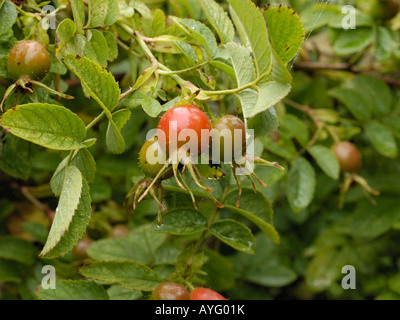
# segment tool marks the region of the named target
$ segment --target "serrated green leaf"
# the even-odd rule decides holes
[[[112,285],[107,291],[108,297],[109,295],[110,300],[137,300],[141,298],[142,297],[142,293],[141,291],[126,289],[121,286],[121,285],[117,284],[116,285]]]
[[[262,192],[258,191],[254,192],[253,189],[247,188],[242,188],[242,195],[240,203],[240,208],[244,210],[251,210],[251,213],[263,220],[267,222],[272,223],[273,217],[273,212],[272,205],[266,196]],[[232,205],[236,205],[238,197],[238,190],[233,190],[228,193],[223,202],[224,203]]]
[[[191,45],[183,41],[175,40],[174,42],[185,56],[190,59],[195,63],[199,62],[199,58],[195,51]]]
[[[163,214],[163,223],[160,225],[154,224],[154,231],[159,232],[164,232],[172,234],[181,235],[190,234],[201,231],[205,230],[207,226],[207,222],[206,218],[197,211],[191,208],[183,208],[179,209],[170,210]]]
[[[111,32],[106,32],[106,30],[103,34],[105,38],[107,43],[108,53],[107,60],[111,62],[111,61],[115,60],[118,56],[118,45],[114,36]]]
[[[85,44],[84,52],[84,56],[96,62],[101,66],[106,67],[108,58],[108,44],[106,39],[102,33],[95,29],[87,30],[86,35],[87,40]]]
[[[366,124],[364,128],[366,134],[369,138],[372,144],[377,151],[386,157],[392,158],[396,157],[398,153],[398,149],[396,141],[391,130],[381,123],[377,121],[371,121]]]
[[[228,219],[224,219],[218,221],[211,225],[210,230],[211,233],[223,242],[237,250],[250,254],[254,254],[254,248],[255,246],[254,241],[254,237],[250,229],[244,225],[240,223],[233,220]]]
[[[88,255],[93,259],[107,261],[134,261],[139,263],[148,264],[153,263],[156,258],[156,252],[164,242],[167,236],[166,234],[157,233],[153,232],[153,225],[145,225],[134,229],[127,235],[122,238],[101,239],[95,242],[88,248]]]
[[[279,243],[280,242],[279,235],[275,228],[269,223],[250,212],[249,211],[238,208],[236,206],[230,205],[225,204],[224,207],[229,210],[239,214],[253,223],[275,243]]]
[[[197,42],[204,47],[208,57],[208,60],[212,60],[215,55],[217,51],[217,43],[214,35],[209,28],[202,23],[198,21],[190,19],[184,19],[173,17],[173,21],[186,33],[190,36]]]
[[[281,59],[276,52],[274,48],[272,48],[272,69],[270,74],[267,78],[262,80],[263,81],[276,81],[280,83],[287,84],[291,83],[292,81],[292,77],[286,65]]]
[[[164,32],[166,28],[166,17],[164,11],[158,8],[152,12],[152,17],[150,18],[143,18],[142,21],[143,32],[145,36],[151,37],[155,37],[164,34]]]
[[[121,101],[122,105],[127,108],[131,109],[136,108],[140,106],[143,99],[147,98],[147,95],[139,90],[138,90],[136,91],[135,91],[131,94],[127,96],[123,99]]]
[[[58,26],[56,32],[55,56],[59,59],[69,54],[74,55],[83,56],[84,46],[85,48],[86,38],[81,34],[76,34],[76,26],[71,19],[67,18],[62,21]]]
[[[257,91],[251,89],[247,89],[242,91],[237,94],[241,102],[244,115],[247,118],[251,118],[273,106],[285,97],[290,91],[291,85],[287,83],[281,83],[274,81],[270,81],[261,83],[256,86]]]
[[[68,161],[70,161],[68,166],[73,166],[79,169],[83,177],[90,185],[94,180],[96,169],[96,164],[94,159],[92,155],[88,150],[83,148],[77,151],[72,155],[72,159],[69,159],[69,156],[63,159],[58,166],[51,179],[50,184],[52,190],[56,196],[59,196],[61,193],[65,177],[65,168]]]
[[[89,187],[86,181],[83,179],[83,184],[81,196],[79,202],[78,207],[74,214],[68,230],[65,233],[61,239],[51,251],[46,254],[45,258],[53,258],[58,257],[64,255],[71,250],[82,237],[90,220],[92,208],[91,207],[91,200],[89,191]]]
[[[127,109],[121,109],[116,112],[112,114],[112,118],[118,129],[121,130],[129,119],[130,119],[131,115],[131,111]]]
[[[5,1],[3,5],[0,8],[0,35],[4,34],[5,33],[10,29],[11,29],[15,22],[16,22],[17,16],[17,11],[13,4],[9,1]]]
[[[82,34],[84,33],[83,28],[84,23],[85,25],[85,9],[83,0],[72,0],[70,1],[71,5],[71,8],[73,13],[74,21],[76,26],[77,32]]]
[[[285,64],[291,61],[301,47],[303,43],[305,35],[305,29],[299,16],[290,8],[285,5],[281,5],[279,6],[270,6],[264,11],[264,15],[268,28],[272,45],[278,55]]]
[[[233,42],[228,42],[225,46],[233,67],[236,77],[238,87],[241,87],[255,80],[255,76],[256,76],[253,59],[251,58],[250,53],[247,49],[240,44]]]
[[[141,102],[143,110],[151,117],[155,118],[156,117],[163,111],[163,109],[161,105],[156,99],[148,97],[149,98],[144,98]]]
[[[247,125],[249,129],[253,129],[255,136],[259,137],[260,136],[265,136],[270,134],[278,129],[279,123],[278,118],[275,107],[271,107],[266,110],[257,114],[252,118],[248,119]]]
[[[269,41],[269,37],[267,27],[263,16],[260,10],[256,7],[252,1],[248,0],[228,0],[230,7],[230,11],[232,19],[235,25],[243,44],[247,47],[248,46],[251,50],[255,59],[255,63],[257,78],[270,73],[272,66],[272,53]]]
[[[308,150],[319,166],[327,175],[333,179],[337,180],[339,178],[340,170],[340,166],[333,152],[328,148],[324,146],[320,145],[312,145]]]
[[[125,143],[122,135],[119,129],[113,120],[109,120],[108,125],[106,136],[106,143],[107,147],[112,153],[116,154],[120,154],[124,152],[125,147]]]
[[[60,41],[62,45],[65,45],[70,40],[71,40],[74,35],[76,31],[76,26],[72,20],[70,19],[65,19],[58,25],[56,33],[59,41]],[[56,46],[56,49],[61,49]]]
[[[113,262],[96,262],[88,266],[82,267],[79,272],[86,277],[102,281],[108,283],[117,283],[126,289],[130,289],[146,291],[151,291],[160,284],[162,280],[157,273],[145,265],[140,264],[133,262]]]
[[[221,43],[225,43],[229,42],[233,40],[235,35],[235,31],[232,23],[227,14],[220,5],[213,0],[200,0],[200,4],[208,20],[218,34],[221,41]]]
[[[47,240],[41,254],[43,256],[49,253],[60,241],[69,228],[73,217],[78,207],[82,192],[83,184],[83,180],[81,172],[74,166],[70,166],[66,174],[61,193],[59,202],[51,229]]]
[[[289,173],[288,183],[287,190],[287,196],[290,206],[295,213],[298,213],[307,207],[311,202],[314,196],[315,189],[316,183],[316,177],[315,172],[313,168],[310,164],[305,158],[300,157],[295,159]]]
[[[114,24],[118,18],[119,13],[119,9],[118,2],[110,0],[88,0],[88,22],[86,27],[93,28],[102,26],[106,26]]]
[[[95,99],[104,110],[113,111],[119,100],[120,90],[119,86],[112,74],[93,61],[85,57],[76,57],[68,54],[64,59],[64,61],[67,65],[76,75],[81,81],[83,86],[94,100]]]
[[[99,284],[93,281],[79,280],[57,280],[55,289],[44,289],[41,287],[36,293],[39,298],[43,300],[109,300],[108,294],[104,288]]]
[[[62,150],[70,150],[85,147],[82,142],[86,135],[84,122],[78,116],[62,106],[48,104],[34,103],[20,105],[5,112],[0,120],[0,124],[7,130],[13,134],[23,139],[51,149]]]
[[[28,265],[32,265],[35,261],[37,254],[37,250],[33,244],[25,240],[11,237],[12,236],[2,236],[0,239],[0,258],[10,260],[16,261]]]

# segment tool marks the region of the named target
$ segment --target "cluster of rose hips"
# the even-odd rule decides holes
[[[180,284],[172,282],[167,282],[160,285],[156,287],[152,293],[150,298],[153,300],[228,300],[220,294],[211,289],[207,288],[201,287],[196,288],[189,292],[185,287]]]
[[[163,192],[161,181],[174,176],[178,186],[188,192],[191,197],[194,207],[197,208],[195,198],[186,181],[183,173],[186,169],[197,186],[206,192],[218,207],[222,207],[221,203],[212,195],[212,189],[206,186],[202,172],[197,165],[198,157],[203,157],[207,160],[206,165],[217,170],[221,173],[218,177],[223,177],[224,173],[218,165],[223,162],[231,164],[232,171],[239,188],[237,207],[240,203],[241,187],[240,180],[236,173],[237,168],[245,168],[249,161],[284,169],[274,162],[270,162],[246,153],[246,130],[244,122],[238,117],[231,115],[225,115],[211,121],[206,114],[199,107],[192,104],[181,104],[165,112],[159,121],[157,129],[157,139],[146,141],[139,152],[139,163],[146,178],[137,183],[128,194],[126,198],[133,196],[133,209],[148,193],[156,200],[162,210],[166,211],[166,207],[162,204]],[[266,185],[250,170],[247,175],[253,183],[253,189],[256,190],[253,177],[263,186]],[[159,223],[161,218],[161,213],[159,213]]]

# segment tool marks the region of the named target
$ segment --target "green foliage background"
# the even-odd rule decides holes
[[[6,63],[10,49],[17,40],[34,39],[45,45],[52,58],[51,71],[40,84],[33,84],[34,94],[17,88],[5,99],[1,118],[0,169],[0,299],[147,299],[155,286],[164,281],[176,281],[189,286],[207,286],[232,299],[400,299],[399,247],[400,213],[400,165],[398,151],[400,132],[400,51],[399,44],[400,14],[388,22],[372,18],[369,0],[317,2],[312,0],[253,1],[261,11],[244,0],[217,1],[209,0],[127,0],[51,1],[57,10],[57,30],[43,30],[37,15],[44,4],[30,0],[18,7],[8,0],[0,0],[0,97],[4,96],[9,85]],[[123,206],[124,199],[131,187],[143,177],[136,158],[149,130],[156,127],[161,114],[182,99],[192,99],[214,115],[236,114],[246,119],[247,126],[256,130],[255,154],[269,161],[278,161],[286,170],[282,171],[270,166],[256,166],[255,173],[269,186],[265,188],[256,183],[257,192],[253,192],[251,180],[244,178],[240,208],[235,207],[238,191],[229,165],[222,165],[226,178],[206,181],[224,207],[219,211],[205,192],[189,182],[200,208],[196,211],[188,194],[179,189],[173,179],[163,182],[168,212],[163,214],[163,225],[157,226],[158,204],[150,198],[140,202],[134,214],[130,204]],[[352,140],[363,154],[363,165],[358,175],[358,183],[353,183],[339,205],[343,183],[349,175],[340,172],[339,164],[330,149],[336,140]],[[344,290],[341,285],[342,268],[352,264],[357,270],[357,290]],[[41,289],[43,265],[54,265],[57,276],[57,290]],[[343,5],[355,5],[357,29],[342,29]],[[81,237],[94,239],[85,260],[78,260],[71,251]],[[113,226],[126,224],[131,231],[122,238],[113,236]],[[379,197],[368,193],[366,184],[380,192]],[[75,97],[69,100],[58,96],[57,91]]]

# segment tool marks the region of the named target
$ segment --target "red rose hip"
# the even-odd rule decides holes
[[[200,155],[205,150],[209,147],[210,139],[211,122],[205,113],[197,107],[193,105],[181,105],[168,110],[161,118],[158,125],[157,133],[160,146],[168,155],[174,151],[175,147],[178,149],[187,143],[190,148],[191,153],[196,152]]]

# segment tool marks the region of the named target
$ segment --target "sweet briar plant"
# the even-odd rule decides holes
[[[56,29],[44,29],[42,8],[47,2],[1,0],[0,6],[0,95],[2,99],[0,177],[0,297],[4,299],[148,299],[171,293],[151,293],[165,284],[176,283],[185,298],[208,287],[230,299],[311,298],[400,298],[399,250],[397,245],[400,216],[398,146],[400,116],[397,71],[400,58],[398,30],[400,19],[386,12],[373,1],[350,1],[356,8],[356,29],[343,30],[342,4],[332,0],[329,4],[295,0],[276,2],[241,0],[181,0],[177,1],[151,0],[88,0],[54,1]],[[213,122],[227,115],[234,115],[255,132],[255,173],[261,183],[254,182],[255,176],[235,176],[229,163],[213,166],[198,164],[195,169],[175,167],[153,183],[158,171],[138,157],[150,129],[156,128],[162,115],[175,106],[196,105]],[[27,43],[39,43],[48,51],[34,65],[15,53],[15,45],[28,48]],[[344,290],[341,286],[342,268],[351,264],[357,269],[357,290]],[[54,266],[56,273],[56,289],[42,288],[43,266]],[[151,193],[132,207],[130,196],[152,184]]]

